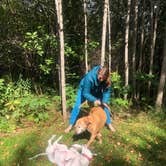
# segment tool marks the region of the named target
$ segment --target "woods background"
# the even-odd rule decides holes
[[[17,111],[15,117],[20,117],[26,114],[25,108],[31,97],[31,101],[37,94],[38,98],[42,95],[48,95],[52,98],[56,96],[56,101],[59,100],[60,92],[60,54],[58,29],[59,31],[55,1],[51,0],[1,0],[0,5],[0,78],[0,105],[1,109],[0,114],[3,116],[14,114],[11,110]],[[165,86],[166,72],[166,7],[166,1],[152,0],[110,0],[107,12],[106,40],[105,49],[105,62],[109,64],[111,75],[113,90],[111,101],[113,105],[119,105],[127,108],[132,107],[144,110],[154,109],[154,106],[165,109],[166,105],[166,90]],[[101,51],[104,14],[104,4],[108,1],[94,0],[81,1],[70,0],[66,1],[62,1],[64,45],[65,69],[67,108],[73,104],[77,87],[81,78],[85,73],[88,65],[89,69],[101,63]],[[46,98],[41,105],[46,105]],[[87,57],[87,65],[86,63],[85,52]],[[22,106],[23,98],[25,103]],[[87,32],[84,31],[87,26]]]

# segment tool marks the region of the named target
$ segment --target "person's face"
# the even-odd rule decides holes
[[[98,76],[98,81],[101,82],[105,81],[106,79],[107,78],[103,75],[99,73]]]

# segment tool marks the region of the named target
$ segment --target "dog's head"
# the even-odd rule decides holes
[[[93,153],[88,149],[86,145],[83,145],[82,148],[82,152],[81,152],[83,156],[87,158],[89,161],[92,160],[93,156]]]
[[[84,132],[87,128],[89,123],[89,121],[87,117],[85,117],[78,119],[76,122],[75,126],[75,130],[76,134],[80,134]]]

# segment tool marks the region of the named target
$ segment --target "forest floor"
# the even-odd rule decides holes
[[[106,126],[102,131],[103,139],[103,143],[100,145],[97,140],[92,144],[91,148],[92,152],[97,154],[91,162],[90,166],[145,166],[162,166],[166,165],[166,123],[163,116],[158,116],[153,113],[149,113],[142,112],[138,113],[126,113],[118,114],[114,117],[113,124],[116,129],[115,133],[110,132]],[[32,160],[27,159],[37,154],[44,152],[47,146],[47,142],[50,137],[54,134],[58,136],[63,135],[61,142],[69,146],[75,143],[85,144],[88,140],[87,135],[74,139],[74,130],[67,134],[64,133],[64,130],[67,124],[63,124],[62,117],[59,112],[54,111],[51,118],[45,123],[38,125],[34,125],[33,123],[29,123],[25,122],[24,127],[20,128],[19,126],[13,133],[6,134],[0,133],[0,166],[50,166],[52,165],[48,160],[46,156],[42,156]]]

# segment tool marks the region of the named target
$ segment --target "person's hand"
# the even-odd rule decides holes
[[[102,105],[106,107],[109,111],[111,111],[110,107],[105,103],[102,103]]]
[[[94,100],[94,106],[98,106],[101,105],[101,101],[100,100],[96,100],[95,102]]]

